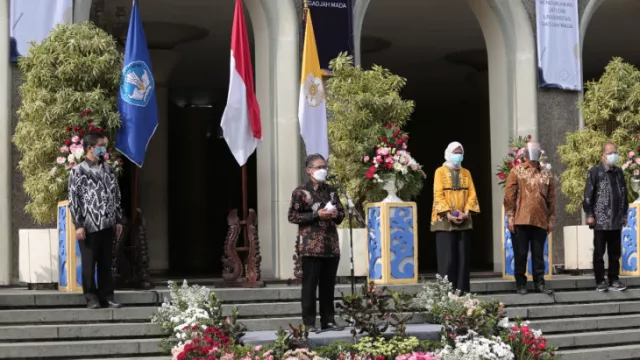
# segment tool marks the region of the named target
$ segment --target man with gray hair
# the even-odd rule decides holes
[[[305,165],[309,180],[303,185],[298,187],[293,191],[288,215],[288,221],[298,225],[297,251],[302,260],[302,311],[303,323],[308,331],[312,332],[316,331],[316,289],[319,294],[321,329],[326,330],[336,329],[335,319],[334,298],[336,277],[340,256],[340,251],[337,227],[344,219],[345,213],[335,188],[326,183],[328,173],[326,160],[319,154],[313,154],[306,157]]]
[[[526,161],[522,164],[515,166],[509,174],[505,187],[504,207],[508,222],[508,227],[513,237],[513,244],[516,287],[519,294],[523,295],[527,293],[526,285],[527,281],[526,272],[529,249],[531,250],[532,272],[536,292],[550,295],[554,292],[546,287],[544,279],[545,270],[544,251],[544,245],[548,234],[553,231],[555,216],[555,191],[553,177],[550,171],[540,165],[539,161],[541,154],[540,144],[534,141],[527,142]]]
[[[626,184],[622,170],[616,166],[618,159],[618,155],[615,145],[610,142],[603,144],[601,159],[601,163],[591,168],[588,173],[584,192],[583,209],[587,217],[587,223],[594,231],[594,239],[593,264],[596,282],[596,290],[602,292],[610,290],[615,291],[622,291],[627,288],[619,282],[619,274],[621,251],[621,228],[626,225],[628,206]],[[608,281],[605,280],[604,256],[605,250],[608,254],[609,261],[608,268]]]

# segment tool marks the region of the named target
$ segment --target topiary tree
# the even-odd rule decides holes
[[[65,128],[69,126],[85,126],[87,121],[78,115],[86,109],[92,110],[93,125],[105,128],[107,136],[112,135],[119,124],[116,97],[118,89],[123,58],[114,39],[104,31],[89,22],[79,24],[58,25],[41,44],[32,46],[28,54],[19,60],[19,67],[23,74],[24,82],[19,89],[23,101],[18,111],[19,119],[13,140],[20,153],[19,169],[24,175],[23,187],[30,200],[24,209],[39,223],[51,223],[56,217],[57,202],[67,198],[67,184],[62,178],[55,179],[51,173],[64,140],[68,135]]]
[[[640,71],[620,58],[614,58],[606,67],[604,73],[598,81],[587,82],[584,100],[580,102],[579,107],[585,122],[585,128],[572,133],[567,134],[566,144],[558,147],[558,152],[563,163],[567,165],[567,169],[561,174],[561,191],[570,199],[565,209],[569,212],[575,212],[581,209],[584,188],[588,169],[601,161],[602,146],[605,142],[610,141],[617,145],[618,151],[621,155],[621,164],[625,159],[628,152],[636,150],[637,144],[636,136],[640,133]],[[630,191],[629,198],[633,199]]]
[[[358,66],[353,66],[353,58],[343,53],[329,63],[333,75],[327,82],[328,135],[331,149],[329,163],[332,173],[336,174],[343,182],[358,211],[363,212],[364,205],[368,202],[380,201],[385,198],[386,192],[365,178],[365,168],[362,157],[370,152],[378,137],[384,134],[387,124],[396,123],[401,127],[409,121],[414,108],[414,101],[401,99],[400,91],[406,83],[406,79],[393,74],[388,70],[380,66],[375,66],[370,70],[364,70]],[[409,199],[419,194],[423,184],[420,175],[411,178],[398,193],[403,199]]]

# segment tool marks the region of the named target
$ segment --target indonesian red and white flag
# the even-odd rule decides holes
[[[255,93],[250,50],[243,9],[241,0],[236,0],[235,12],[232,33],[231,45],[230,78],[227,104],[222,117],[221,125],[224,137],[231,151],[239,165],[243,166],[249,157],[255,150],[262,136],[259,105]]]

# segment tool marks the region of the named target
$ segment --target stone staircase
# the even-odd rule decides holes
[[[116,300],[126,305],[120,309],[87,310],[81,295],[47,291],[31,291],[15,289],[0,290],[0,359],[146,359],[167,360],[168,356],[160,354],[158,348],[162,334],[159,328],[149,323],[150,317],[164,297],[168,295],[168,291],[125,291],[117,293]],[[513,294],[514,283],[500,280],[480,280],[472,282],[472,291],[483,297],[497,298],[507,304],[507,315],[512,318],[519,317],[529,319],[532,327],[541,329],[552,344],[560,347],[564,359],[629,359],[640,358],[640,278],[624,279],[631,288],[625,293],[596,293],[592,278],[576,277],[557,277],[549,283],[557,292],[553,297],[537,294],[522,296]],[[216,289],[219,298],[225,302],[225,311],[229,312],[233,305],[238,306],[242,322],[252,331],[273,331],[280,327],[299,322],[299,287],[274,286],[263,289]],[[391,286],[409,292],[419,291],[419,286]],[[349,286],[340,286],[339,290],[349,292]]]

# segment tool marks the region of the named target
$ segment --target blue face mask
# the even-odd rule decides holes
[[[617,164],[619,158],[617,153],[612,153],[614,154],[607,154],[606,157],[606,161],[608,165],[612,166],[616,164]]]
[[[463,154],[451,154],[450,157],[449,161],[453,164],[457,166],[459,166],[463,160],[464,156]]]
[[[94,148],[93,152],[94,156],[98,158],[99,160],[103,160],[104,156],[106,153],[106,148],[102,146],[98,146]]]

